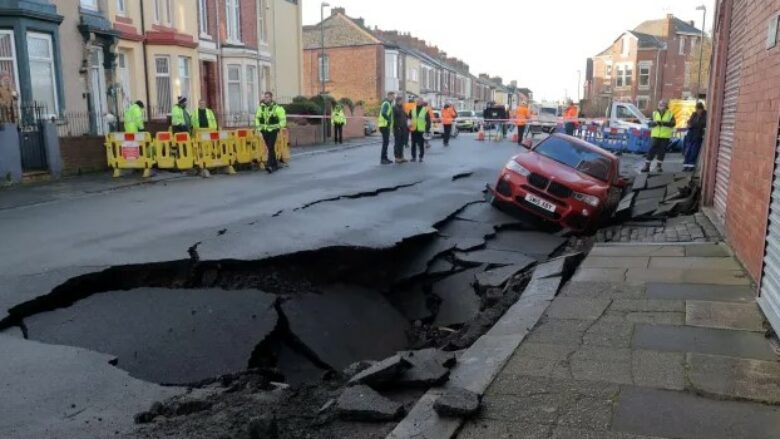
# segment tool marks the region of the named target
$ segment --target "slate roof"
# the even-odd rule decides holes
[[[638,32],[663,38],[668,37],[664,32],[667,18],[644,21],[633,30]],[[672,29],[672,33],[700,34],[701,30],[678,18],[674,17],[671,19]]]
[[[664,41],[657,37],[653,35],[643,33],[635,31],[628,31],[638,39],[638,48],[658,48],[664,46]]]

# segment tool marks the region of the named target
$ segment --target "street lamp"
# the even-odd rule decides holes
[[[321,41],[320,63],[319,70],[320,74],[322,106],[322,125],[323,143],[326,143],[327,136],[326,111],[325,86],[325,45],[324,22],[324,12],[325,8],[330,6],[330,4],[326,2],[321,2],[321,21],[320,25]]]
[[[700,96],[701,81],[702,73],[703,52],[704,44],[705,31],[706,19],[706,5],[701,5],[696,8],[696,10],[701,10],[703,15],[701,34],[700,43],[700,54],[698,76],[697,83],[697,87],[696,100],[698,100]]]
[[[577,70],[578,76],[577,96],[578,103],[580,101],[581,101],[580,95],[581,85],[581,70]]]

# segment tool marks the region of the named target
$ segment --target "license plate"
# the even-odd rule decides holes
[[[556,212],[556,205],[550,202],[531,194],[526,194],[525,200],[532,204],[542,208],[550,212]]]

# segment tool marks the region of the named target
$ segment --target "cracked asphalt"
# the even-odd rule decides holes
[[[274,175],[247,172],[234,176],[216,176],[210,179],[183,178],[56,199],[34,206],[4,202],[0,217],[0,319],[5,319],[12,308],[51,292],[70,279],[112,267],[186,260],[197,257],[200,261],[253,260],[329,247],[389,248],[410,237],[434,232],[433,226],[462,207],[483,198],[482,189],[496,178],[497,171],[519,147],[510,143],[481,143],[463,136],[446,149],[435,141],[424,164],[378,166],[379,151],[376,145],[296,158],[290,167]],[[111,364],[113,356],[79,348],[42,343],[21,338],[17,328],[0,333],[0,351],[7,360],[0,373],[0,437],[103,437],[132,430],[132,414],[147,409],[150,403],[185,391],[181,388],[166,387],[133,378]],[[120,324],[101,336],[109,338],[123,333]]]

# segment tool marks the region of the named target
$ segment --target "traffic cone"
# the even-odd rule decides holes
[[[517,131],[514,131],[512,137],[512,142],[514,143],[518,143],[519,139]]]
[[[485,134],[484,127],[482,126],[480,126],[477,136],[477,141],[484,141],[485,139]]]

